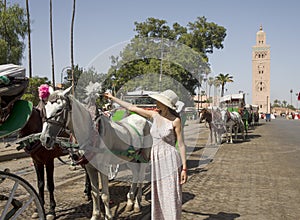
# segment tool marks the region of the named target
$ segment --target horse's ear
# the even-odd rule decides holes
[[[72,86],[70,86],[70,87],[64,90],[62,94],[64,96],[69,94],[72,88]]]
[[[53,87],[51,86],[49,86],[49,92],[51,95],[54,91]]]

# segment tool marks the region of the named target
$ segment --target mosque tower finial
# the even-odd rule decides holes
[[[260,26],[260,31],[262,31],[263,30],[262,23]]]

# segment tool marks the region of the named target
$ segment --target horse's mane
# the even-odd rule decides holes
[[[71,95],[69,95],[70,103],[71,101],[72,110],[71,115],[72,113],[72,123],[75,135],[77,141],[80,146],[80,148],[84,150],[87,147],[95,147],[100,145],[100,137],[95,127],[95,124],[89,112],[84,106],[82,103],[81,103]]]
[[[63,91],[64,90],[56,90],[51,93],[50,94],[48,98],[48,101],[52,102],[57,100],[58,99],[62,97],[61,94]]]

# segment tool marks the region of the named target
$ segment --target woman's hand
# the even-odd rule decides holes
[[[108,99],[112,99],[113,97],[113,95],[111,93],[107,92],[105,94],[104,92],[104,97]]]
[[[188,179],[187,174],[187,170],[186,169],[182,169],[181,174],[181,179],[180,184],[183,184],[187,182],[187,177]]]

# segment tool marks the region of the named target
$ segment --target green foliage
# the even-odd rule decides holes
[[[144,22],[139,23],[135,21],[135,31],[137,31],[137,35],[134,37],[143,38],[147,37],[156,38],[166,38],[172,40],[178,40],[178,42],[186,45],[200,53],[203,58],[208,61],[207,53],[213,53],[213,48],[219,49],[223,49],[223,42],[226,36],[226,29],[223,27],[218,25],[213,22],[208,22],[204,16],[202,17],[197,17],[196,21],[188,23],[186,28],[177,23],[173,23],[172,27],[167,26],[167,21],[153,18],[149,18]]]
[[[168,26],[166,21],[154,18],[149,18],[144,22],[135,22],[135,27],[136,35],[120,54],[120,57],[111,57],[112,65],[104,84],[106,88],[111,88],[115,91],[124,93],[139,88],[143,90],[150,90],[159,91],[166,88],[176,88],[180,91],[187,90],[186,94],[180,94],[184,97],[190,97],[190,95],[195,93],[195,89],[199,86],[199,74],[205,73],[208,74],[210,70],[206,53],[213,53],[214,48],[223,49],[223,42],[226,35],[226,29],[213,23],[208,23],[205,17],[200,17],[194,23],[190,22],[186,28],[175,22],[172,26]],[[185,89],[178,89],[181,85]]]
[[[75,97],[80,100],[83,101],[87,96],[86,97],[86,92],[85,90],[87,86],[88,86],[90,82],[93,83],[97,83],[95,82],[101,83],[103,82],[106,75],[99,73],[96,72],[95,69],[91,68],[86,71],[83,71],[83,69],[78,67],[78,64],[75,68],[74,72],[75,84]],[[100,100],[96,101],[99,102],[99,101]]]
[[[217,77],[216,75],[216,80],[219,81],[220,85],[221,83],[221,97],[223,97],[224,93],[225,84],[231,82],[233,82],[233,76],[231,76],[228,74],[224,74],[220,73]]]
[[[21,64],[24,48],[24,39],[28,32],[27,27],[27,23],[25,10],[17,4],[10,6],[5,8],[5,6],[1,0],[0,2],[0,64],[14,63],[15,64]]]
[[[23,96],[22,95],[22,99],[29,101],[31,101],[35,107],[39,102],[38,89],[38,87],[42,84],[46,84],[51,85],[51,82],[46,78],[48,77],[34,77],[29,79],[29,84]]]

